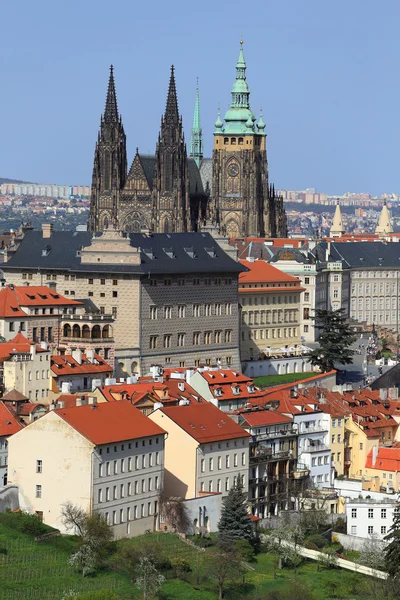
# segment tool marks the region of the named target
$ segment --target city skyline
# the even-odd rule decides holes
[[[312,186],[331,194],[360,189],[378,195],[385,190],[398,190],[395,145],[400,132],[396,102],[399,84],[392,76],[399,61],[395,27],[400,9],[393,0],[385,3],[386,12],[376,13],[372,0],[363,3],[363,13],[341,0],[332,7],[322,6],[314,0],[303,3],[301,9],[292,1],[258,8],[255,19],[237,21],[239,4],[215,12],[214,5],[206,1],[196,18],[196,28],[201,32],[208,31],[205,43],[203,34],[194,37],[191,17],[182,2],[158,6],[156,19],[147,6],[137,8],[122,0],[111,18],[105,2],[69,3],[68,9],[45,1],[34,7],[24,0],[17,5],[6,5],[4,19],[10,23],[19,20],[18,36],[12,26],[4,31],[0,41],[2,73],[6,92],[1,98],[3,143],[0,153],[1,176],[34,181],[73,181],[85,183],[90,180],[94,137],[98,129],[98,118],[104,107],[104,93],[110,64],[114,63],[119,105],[129,139],[128,154],[131,163],[137,145],[142,153],[152,153],[164,107],[170,65],[175,63],[179,106],[183,119],[186,143],[189,149],[197,76],[199,80],[205,155],[210,156],[218,103],[223,115],[228,105],[240,37],[244,40],[252,109],[257,115],[262,106],[268,134],[267,146],[269,165],[278,188],[303,189]],[[57,42],[48,34],[57,30]]]

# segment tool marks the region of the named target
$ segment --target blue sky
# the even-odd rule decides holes
[[[183,117],[186,138],[189,145],[196,80],[199,76],[202,122],[206,155],[211,154],[213,125],[219,102],[223,112],[228,107],[241,34],[243,38],[253,112],[258,113],[261,106],[267,126],[270,177],[277,187],[296,189],[313,187],[331,194],[357,190],[374,193],[400,191],[399,147],[400,133],[400,47],[399,40],[400,2],[396,0],[265,0],[253,3],[177,0],[145,2],[123,0],[2,0],[0,46],[0,176],[43,182],[89,185],[100,114],[103,110],[110,62],[114,64],[118,98],[128,140],[129,163],[137,145],[144,154],[154,151],[167,91],[170,64],[175,64],[179,104]]]

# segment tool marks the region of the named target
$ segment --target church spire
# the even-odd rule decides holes
[[[387,235],[385,234],[393,233],[393,228],[391,223],[390,216],[385,200],[383,205],[378,224],[376,228],[375,233],[382,235]]]
[[[104,122],[108,124],[118,122],[118,110],[114,78],[113,69],[113,65],[110,66],[110,71],[108,87],[105,109],[104,114]]]
[[[337,238],[337,237],[341,237],[345,233],[345,229],[343,224],[340,206],[339,201],[338,201],[336,205],[334,216],[330,230],[330,237]]]
[[[198,168],[200,168],[201,163],[203,156],[203,147],[202,132],[200,116],[199,91],[198,82],[197,78],[196,93],[195,104],[193,120],[193,125],[191,135],[191,144],[190,155],[195,161]]]
[[[169,124],[179,124],[179,116],[176,87],[174,72],[174,65],[172,65],[167,99],[165,114],[165,121]]]

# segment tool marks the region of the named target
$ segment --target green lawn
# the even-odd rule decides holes
[[[0,548],[7,548],[7,555],[0,554],[0,600],[61,600],[63,593],[69,590],[80,592],[108,589],[115,590],[121,600],[139,600],[142,596],[131,582],[129,573],[124,572],[114,555],[108,560],[108,567],[91,576],[84,578],[67,564],[68,558],[77,546],[77,537],[64,536],[37,543],[29,536],[10,527],[10,515],[0,515]],[[343,570],[318,570],[318,564],[308,561],[301,565],[296,575],[292,569],[278,570],[274,580],[274,556],[261,553],[253,564],[254,570],[245,572],[245,584],[238,573],[238,580],[227,584],[225,598],[232,600],[260,600],[266,598],[269,591],[291,590],[305,584],[312,590],[316,600],[327,600],[334,597],[340,599],[367,600],[373,596],[365,585],[368,578]],[[175,558],[185,559],[192,569],[178,580],[170,569],[164,572],[167,579],[162,588],[162,600],[217,600],[216,584],[208,575],[205,560],[210,549],[200,552],[183,542],[173,534],[154,533],[115,543],[116,550],[123,544],[132,545],[143,550],[156,547],[157,555],[163,554],[171,560]]]
[[[254,382],[257,387],[264,388],[295,382],[303,379],[307,379],[316,375],[316,372],[305,372],[301,373],[292,373],[281,375],[277,375],[263,376],[254,378]]]

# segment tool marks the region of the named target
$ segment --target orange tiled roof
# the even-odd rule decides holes
[[[0,401],[0,436],[5,436],[12,435],[20,431],[23,427],[19,422],[16,417],[3,402]]]
[[[366,463],[366,468],[376,469],[396,472],[400,470],[400,448],[390,448],[378,447],[378,455],[377,453],[375,464],[373,464],[373,449],[370,450],[367,456]]]
[[[7,342],[0,343],[0,361],[7,360],[12,354],[19,353],[30,353],[31,347],[34,343],[29,341],[20,331],[13,339]],[[40,345],[36,345],[36,352],[47,352],[48,350],[43,349]]]
[[[241,260],[238,262],[247,267],[250,271],[239,273],[239,284],[258,283],[282,283],[282,282],[294,285],[298,284],[300,280],[298,278],[288,274],[278,269],[269,263],[262,260],[249,261],[247,260]]]
[[[209,402],[204,404],[195,404],[184,406],[165,407],[158,409],[173,421],[194,439],[200,443],[216,442],[220,440],[225,440],[251,437],[248,433],[228,416]],[[164,428],[168,429],[167,423]]]
[[[275,424],[292,422],[292,418],[278,412],[270,410],[258,410],[258,411],[242,413],[241,416],[245,424],[249,425],[251,427],[256,427]]]
[[[123,400],[115,403],[104,402],[99,404],[63,409],[57,409],[53,411],[81,434],[94,444],[99,445],[158,435],[163,435],[165,431],[127,401]]]
[[[80,364],[74,359],[72,355],[59,355],[51,357],[51,369],[54,374],[58,376],[81,374],[112,373],[112,367],[101,358],[98,354],[94,354],[94,358],[96,362],[89,362],[85,354],[82,354],[82,364]]]
[[[25,312],[19,307],[44,307],[82,305],[82,303],[65,297],[47,286],[7,286],[0,290],[0,317],[6,317],[27,316]]]

